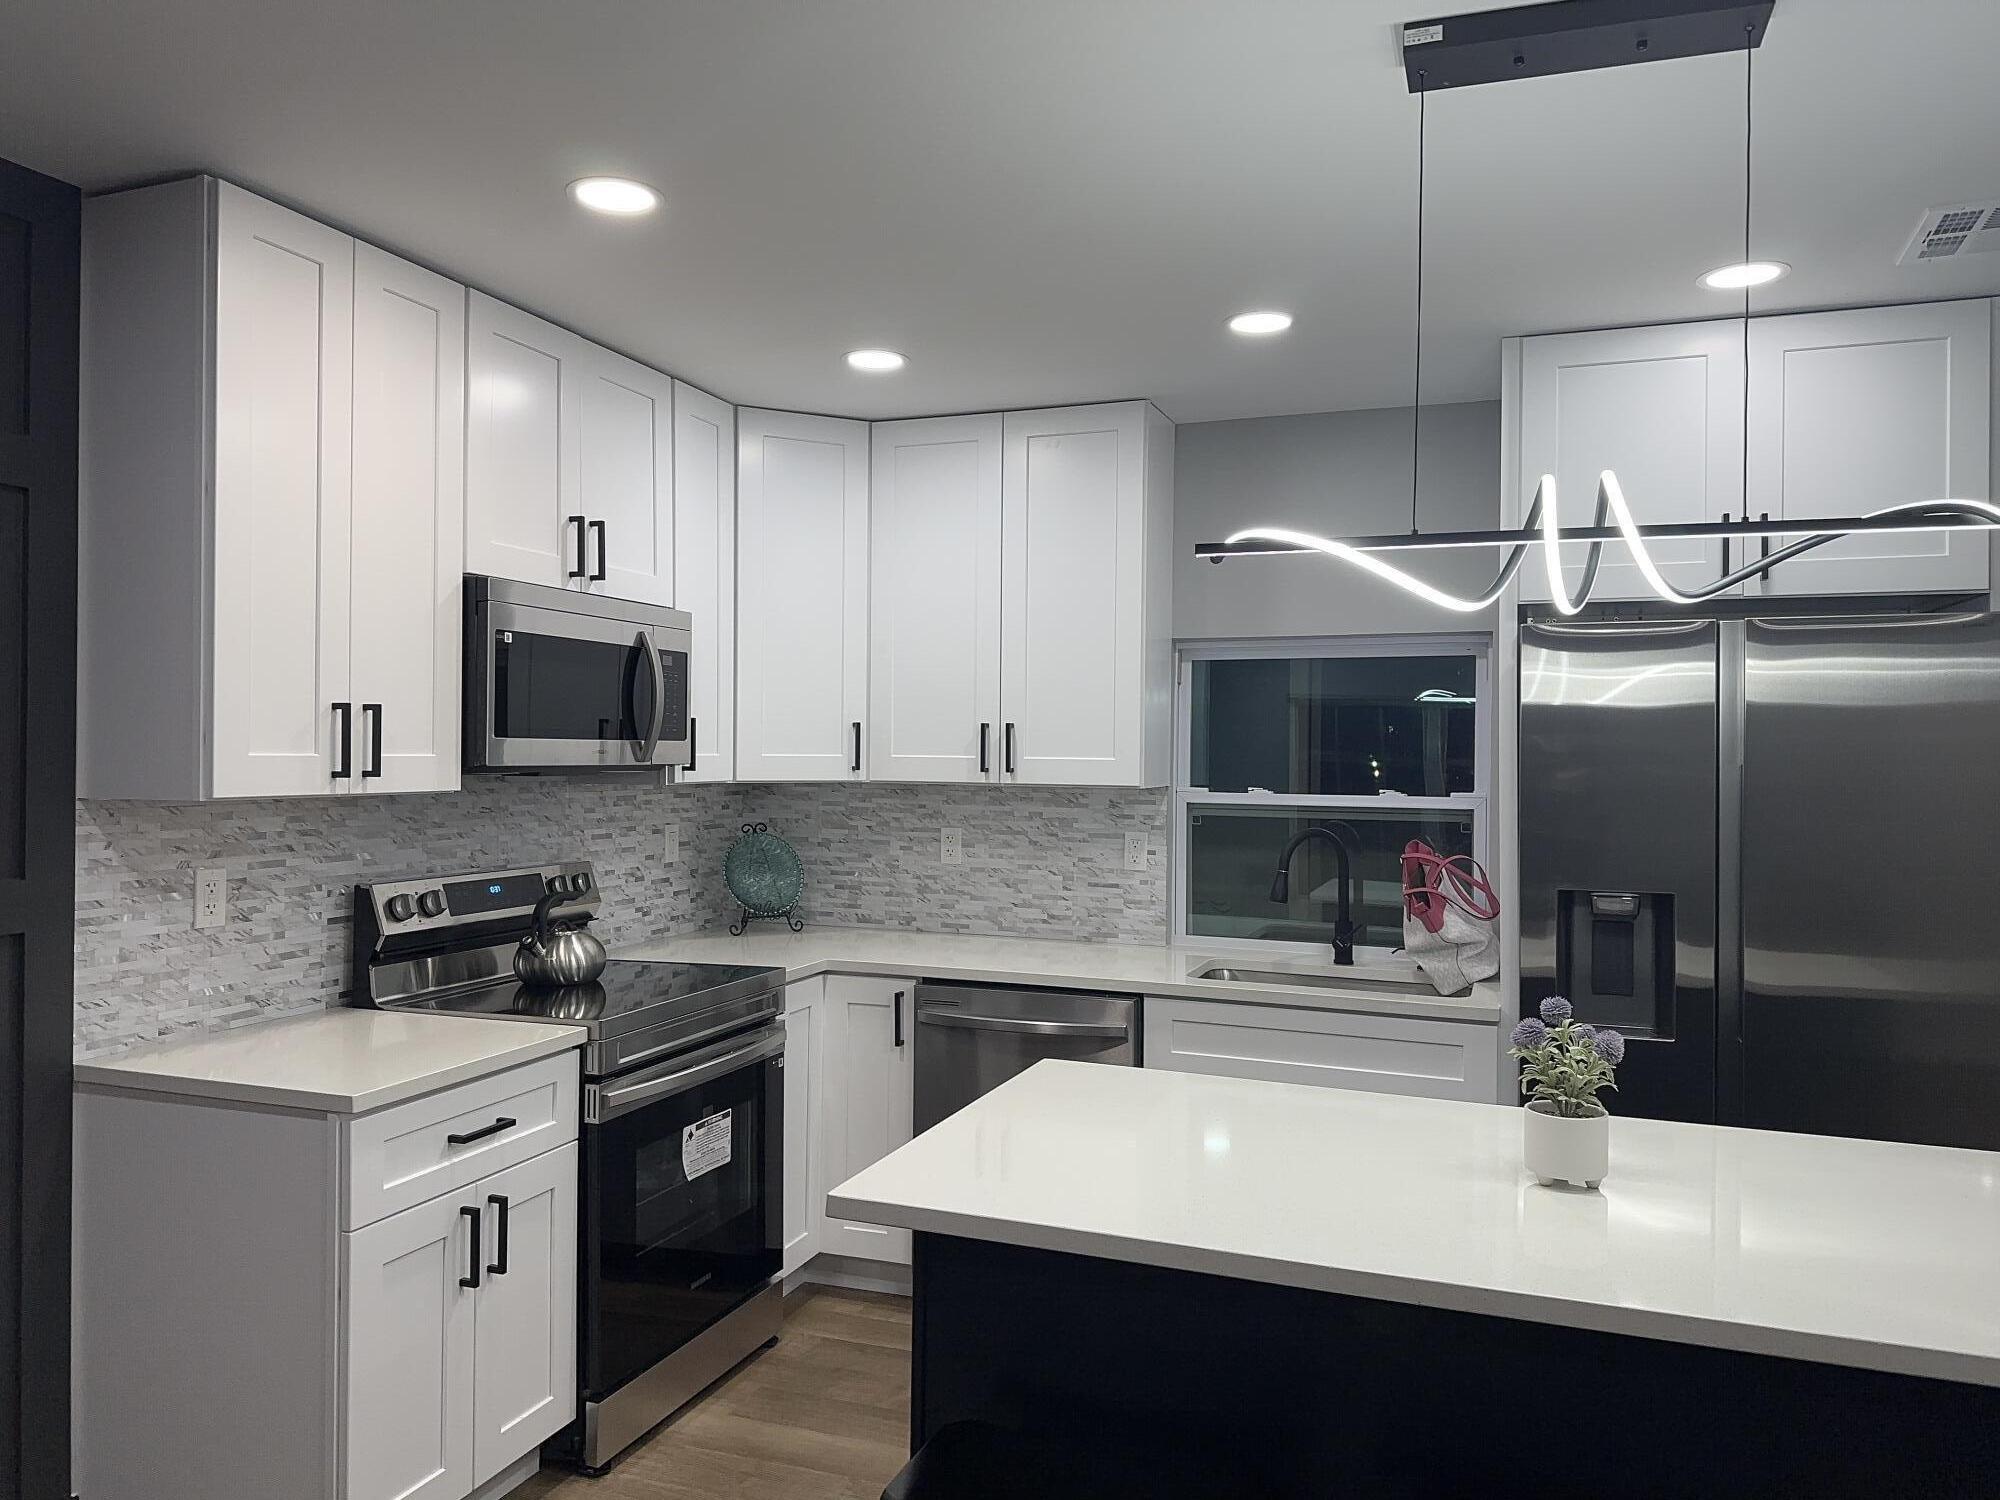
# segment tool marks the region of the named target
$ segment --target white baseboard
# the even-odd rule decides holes
[[[910,1266],[821,1253],[784,1280],[783,1290],[788,1295],[801,1286],[818,1285],[907,1297],[912,1294],[912,1276]]]

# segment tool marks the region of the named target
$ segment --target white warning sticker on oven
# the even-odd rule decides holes
[[[732,1111],[726,1110],[683,1128],[681,1153],[684,1175],[690,1181],[728,1164],[732,1157]]]

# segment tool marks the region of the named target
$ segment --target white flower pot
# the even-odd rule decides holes
[[[1608,1172],[1610,1116],[1599,1105],[1593,1115],[1566,1118],[1555,1113],[1552,1106],[1537,1100],[1523,1107],[1523,1157],[1526,1168],[1545,1187],[1562,1180],[1578,1187],[1596,1188]]]

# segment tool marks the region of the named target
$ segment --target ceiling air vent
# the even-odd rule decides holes
[[[1989,202],[1934,209],[1924,215],[1897,263],[1905,265],[1944,260],[1975,253],[2000,252],[2000,203]]]

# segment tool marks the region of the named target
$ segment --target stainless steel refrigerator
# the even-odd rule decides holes
[[[1613,1109],[1626,1114],[2000,1150],[2000,615],[1958,614],[1599,622],[1524,620],[1521,631],[1520,810],[1523,1014],[1556,991],[1570,997],[1581,1020],[1617,1027],[1629,1040]]]

